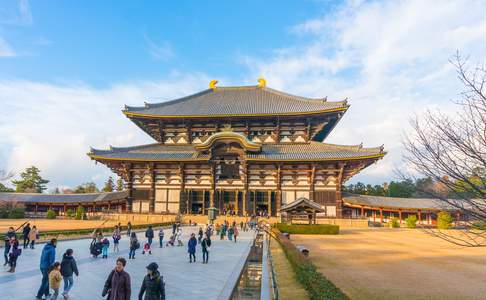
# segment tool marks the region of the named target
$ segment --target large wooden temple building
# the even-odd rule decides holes
[[[156,141],[152,144],[129,147],[111,147],[107,150],[92,149],[88,154],[92,159],[104,164],[124,179],[127,194],[125,210],[129,212],[207,214],[209,208],[216,209],[220,214],[276,216],[282,206],[303,197],[320,204],[326,217],[342,217],[343,207],[341,189],[343,182],[386,155],[382,147],[366,148],[359,145],[339,145],[323,143],[349,107],[347,101],[328,102],[326,98],[314,99],[294,95],[268,88],[264,79],[260,79],[257,86],[217,87],[217,81],[211,81],[209,89],[175,100],[136,107],[126,106],[122,113]]]

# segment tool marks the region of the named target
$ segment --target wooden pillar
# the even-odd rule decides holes
[[[129,213],[133,212],[133,181],[132,183],[133,178],[133,174],[131,168],[131,164],[127,164],[125,169],[126,173],[127,180],[126,185],[128,194],[127,198],[127,202],[126,209],[128,213]]]
[[[186,213],[188,209],[188,202],[187,204],[188,199],[185,188],[185,175],[184,164],[181,163],[179,166],[179,175],[181,179],[180,186],[180,200],[179,211],[180,213],[184,213],[184,210],[182,206],[184,204],[186,207]]]
[[[112,203],[108,202],[108,211],[111,210],[111,204]]]
[[[422,221],[421,210],[418,210],[418,217],[419,223],[420,225]]]
[[[277,178],[276,182],[277,182],[276,201],[275,206],[276,204],[276,215],[279,216],[280,216],[280,210],[282,202],[281,180],[281,165],[279,164],[277,168]]]
[[[210,208],[215,208],[215,170],[215,164],[213,163],[212,162],[210,168],[211,177],[211,181],[210,200]]]
[[[401,225],[402,221],[402,211],[400,208],[399,213],[399,222]]]
[[[37,214],[38,208],[38,204],[35,204],[35,209],[34,212],[36,216]]]
[[[151,184],[149,194],[149,213],[153,214],[155,211],[155,195],[156,189],[155,191],[156,182],[156,178],[155,167],[153,163],[149,164],[149,169],[151,180]]]
[[[373,220],[373,222],[376,222],[376,210],[372,210]]]
[[[342,216],[343,204],[341,190],[342,192],[342,185],[344,174],[344,170],[345,164],[341,164],[339,171],[339,173],[337,183],[338,184],[336,194],[336,218],[342,218]]]
[[[63,208],[63,212],[66,217],[67,206],[66,202],[65,204],[64,202]]]
[[[203,193],[202,196],[202,213],[203,215],[207,214],[205,212],[206,208],[205,205],[206,197],[205,190],[203,190],[202,193]]]
[[[247,215],[247,207],[248,195],[249,191],[248,190],[249,186],[249,182],[248,165],[246,161],[241,165],[243,166],[244,182],[244,190],[242,196],[242,202],[243,200],[242,207],[242,215],[245,216]]]
[[[383,209],[382,208],[378,209],[380,210],[380,222],[383,223]]]
[[[272,207],[271,203],[272,197],[272,193],[270,189],[267,193],[268,201],[268,209],[267,207],[268,211],[268,216],[272,216]]]
[[[255,189],[253,192],[253,214],[256,215],[256,208],[257,192]]]
[[[314,197],[315,187],[315,174],[316,168],[315,164],[311,164],[310,185],[310,190],[309,194],[310,196],[310,200],[315,201]]]
[[[361,210],[360,214],[361,218],[364,218],[365,217],[364,212],[364,206],[361,206]]]
[[[460,211],[457,211],[456,214],[456,226],[458,226],[460,222],[460,218],[461,216]]]
[[[238,198],[239,194],[238,196],[239,191],[237,190],[235,190],[235,215],[238,215],[239,209],[239,196]]]

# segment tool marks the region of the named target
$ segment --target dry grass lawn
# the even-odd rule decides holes
[[[430,235],[420,230],[376,228],[342,230],[340,235],[327,235],[323,236],[309,235],[292,235],[291,239],[295,245],[304,245],[310,249],[310,257],[322,273],[353,299],[486,299],[486,247],[476,248],[469,248],[457,246]]]
[[[273,263],[275,268],[276,278],[278,289],[280,299],[296,299],[302,300],[309,299],[306,291],[302,285],[297,281],[295,274],[280,245],[275,239],[271,239],[270,246],[270,250],[272,255]]]
[[[0,232],[6,232],[11,225],[16,229],[25,222],[29,221],[32,227],[35,224],[40,231],[60,230],[77,229],[96,228],[101,226],[105,228],[109,227],[113,227],[119,222],[115,221],[91,220],[73,220],[57,219],[53,220],[41,219],[0,219]],[[143,223],[141,222],[136,223],[132,222],[133,226],[134,225]],[[122,225],[126,225],[126,221],[124,224],[122,221]]]

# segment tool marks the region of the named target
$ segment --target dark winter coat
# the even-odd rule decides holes
[[[5,240],[5,248],[10,248],[10,240],[14,235],[16,238],[16,232],[14,231],[7,231],[5,235],[4,242]]]
[[[64,277],[69,277],[73,275],[73,272],[77,276],[79,276],[79,274],[76,262],[74,258],[74,257],[64,254],[62,259],[61,266],[61,275]]]
[[[108,277],[105,283],[102,295],[103,297],[108,294],[107,300],[130,300],[131,294],[131,282],[130,277],[128,273],[124,271],[118,272],[115,270],[113,270]]]
[[[14,240],[16,241],[12,244],[13,243],[10,243],[10,247],[14,248],[13,249],[10,255],[11,257],[15,257],[14,258],[19,256],[21,252],[21,249],[17,248],[19,247],[19,242],[18,240]],[[9,250],[10,252],[10,249]]]
[[[43,269],[47,269],[54,263],[55,259],[56,251],[55,253],[56,246],[55,246],[49,242],[50,243],[45,244],[43,248],[40,260],[40,268]]]
[[[161,275],[157,271],[153,277],[149,275],[146,275],[143,280],[141,288],[138,296],[139,300],[165,300],[165,284]],[[144,294],[145,292],[145,296],[143,296]]]
[[[145,237],[149,238],[153,238],[154,236],[154,232],[152,228],[148,228],[145,233]]]
[[[30,226],[25,226],[23,229],[23,236],[24,238],[28,238],[29,236],[29,234],[31,230]]]
[[[188,253],[194,254],[196,252],[197,240],[195,237],[191,237],[189,240],[188,245]]]
[[[202,240],[201,246],[203,251],[207,252],[209,247],[211,246],[211,240],[207,238],[206,238]]]

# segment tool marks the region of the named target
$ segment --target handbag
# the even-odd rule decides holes
[[[106,282],[102,292],[102,297],[106,297],[104,296],[108,295],[107,298],[108,299],[110,298],[111,290],[111,282],[115,271],[113,269],[109,276]]]

